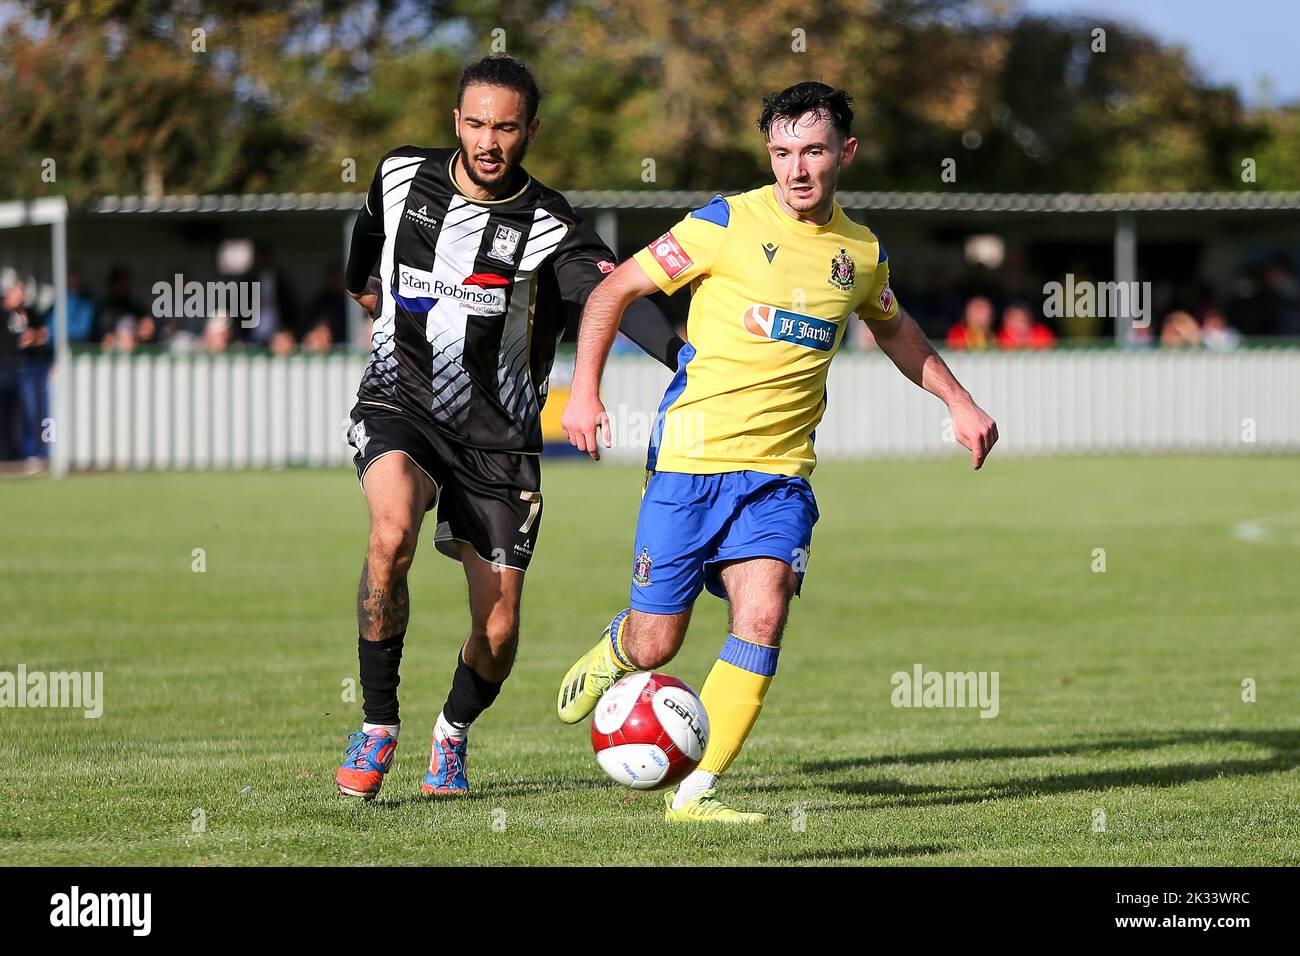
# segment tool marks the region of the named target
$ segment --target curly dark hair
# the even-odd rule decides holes
[[[850,135],[853,113],[850,107],[853,98],[843,89],[835,89],[824,83],[813,81],[804,81],[764,97],[762,111],[757,120],[757,126],[766,138],[770,139],[771,128],[777,120],[795,120],[810,112],[826,115],[843,140]]]
[[[458,107],[463,98],[466,88],[473,84],[496,86],[516,91],[524,98],[528,123],[536,117],[541,97],[541,93],[532,72],[523,61],[508,55],[500,54],[488,56],[466,67],[460,78],[458,94]]]

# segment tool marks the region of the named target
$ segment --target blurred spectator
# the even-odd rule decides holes
[[[201,344],[201,338],[183,327],[169,338],[166,344],[168,350],[175,354],[189,354],[198,350]]]
[[[83,273],[79,265],[73,265],[67,272],[67,316],[68,338],[70,343],[86,343],[93,340],[95,331],[96,303],[85,287]]]
[[[132,352],[137,344],[152,342],[155,337],[155,324],[151,315],[133,296],[131,289],[134,276],[127,267],[119,265],[110,269],[108,288],[96,320],[96,333],[104,350]]]
[[[997,343],[1000,348],[1009,350],[1022,349],[1045,349],[1054,347],[1056,343],[1056,335],[1047,326],[1036,319],[1031,311],[1029,306],[1021,302],[1013,302],[1004,310],[1001,327],[997,334]]]
[[[936,298],[927,287],[926,274],[918,262],[910,259],[899,267],[897,273],[891,273],[891,284],[897,296],[928,338],[943,338],[948,328],[960,313],[959,309],[948,319],[940,315]],[[848,337],[848,343],[857,348],[860,344],[860,336],[856,333]],[[864,327],[866,323],[855,323]]]
[[[198,318],[172,315],[160,315],[154,321],[154,333],[148,344],[171,347],[172,343],[187,334],[187,326],[192,327],[203,320]]]
[[[947,335],[947,347],[955,349],[979,350],[993,348],[995,341],[992,331],[994,309],[988,298],[981,296],[976,296],[967,302],[964,312],[963,320],[950,328]]]
[[[1201,341],[1207,348],[1218,351],[1227,351],[1237,348],[1241,341],[1241,333],[1236,329],[1230,326],[1222,312],[1217,309],[1212,309],[1205,315],[1201,328]]]
[[[221,354],[227,351],[231,341],[232,333],[232,323],[229,317],[223,314],[218,314],[207,318],[203,332],[201,350],[210,354]]]
[[[1179,310],[1171,313],[1165,318],[1160,334],[1160,342],[1163,347],[1195,347],[1201,344],[1200,328],[1193,317],[1187,312]]]
[[[1262,304],[1269,323],[1264,333],[1279,336],[1300,336],[1300,284],[1289,262],[1284,259],[1277,259],[1264,270]]]
[[[138,343],[137,332],[140,327],[138,323],[126,317],[122,317],[115,324],[112,330],[106,338],[103,344],[105,349],[127,354],[134,352]]]
[[[894,286],[900,300],[930,338],[946,339],[950,348],[994,347],[987,338],[1003,348],[1040,348],[1074,338],[1111,342],[1116,328],[1105,294],[1073,298],[1064,316],[1045,317],[1036,293],[1045,277],[1059,282],[1067,271],[1074,276],[1073,283],[1098,282],[1107,275],[1098,262],[1073,253],[1058,266],[1056,256],[1030,242],[1021,246],[1009,245],[1004,263],[994,269],[973,263],[957,270],[940,259],[899,264]],[[1189,313],[1218,349],[1260,334],[1300,339],[1300,247],[1283,247],[1273,257],[1241,269],[1226,288],[1205,276],[1183,271],[1173,278],[1156,271],[1150,278],[1149,315],[1155,317],[1147,331],[1125,324],[1125,348],[1157,344],[1162,326],[1159,318],[1180,310]],[[1023,317],[1012,312],[1008,321],[1007,310],[1024,305],[1032,318],[1032,341],[1023,342],[1017,333]],[[983,303],[975,303],[977,314],[968,319],[965,312],[975,299],[988,300],[994,311],[987,334],[982,327]],[[846,333],[845,347],[865,347],[861,335]],[[1184,328],[1169,334],[1185,344]],[[1205,320],[1212,312],[1220,315],[1206,329]]]
[[[18,345],[21,356],[19,379],[21,407],[21,452],[27,463],[26,469],[29,474],[41,471],[48,456],[48,448],[43,435],[45,424],[48,417],[48,380],[53,351],[47,321],[49,313],[38,311],[34,287],[29,302],[20,303],[19,307],[27,318],[27,327],[20,333]]]
[[[1232,326],[1239,329],[1248,336],[1268,334],[1268,318],[1265,314],[1265,305],[1262,294],[1262,273],[1259,269],[1249,268],[1241,271],[1233,285],[1227,307],[1227,318]]]
[[[291,354],[294,350],[296,345],[293,334],[288,329],[277,329],[271,337],[269,344],[270,352],[277,357]]]
[[[252,269],[238,281],[257,282],[258,321],[252,327],[245,329],[241,322],[240,333],[251,343],[272,347],[276,354],[283,354],[283,336],[277,333],[287,333],[290,337],[290,352],[292,348],[292,338],[299,320],[295,298],[286,274],[275,262],[272,248],[268,244],[258,243],[255,249]]]
[[[21,283],[11,280],[10,285],[0,290],[0,461],[20,458],[22,441],[21,394],[20,381],[22,362],[20,344],[22,337],[28,330],[27,316],[22,307],[25,293]]]
[[[1030,281],[1024,248],[1013,247],[1007,251],[1005,264],[1001,272],[1001,292],[1009,303],[1025,303],[1039,294],[1041,290],[1041,285]]]
[[[324,351],[336,344],[347,343],[347,298],[344,286],[344,274],[341,266],[335,263],[327,269],[323,288],[307,314],[308,325],[297,333],[302,345],[312,351]]]
[[[301,343],[304,350],[313,353],[329,352],[333,345],[333,339],[329,324],[321,322],[308,330],[303,337]]]
[[[940,274],[933,294],[928,297],[928,303],[933,315],[923,328],[929,337],[937,340],[943,338],[949,328],[960,319],[964,306],[964,300],[958,288],[957,281],[951,272],[945,271]]]

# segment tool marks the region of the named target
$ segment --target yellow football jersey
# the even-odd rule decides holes
[[[719,197],[687,216],[634,258],[664,293],[672,294],[689,283],[692,289],[685,346],[679,355],[679,371],[663,397],[651,438],[647,469],[700,475],[743,470],[808,477],[815,466],[814,431],[824,412],[827,369],[852,316],[885,320],[897,315],[898,307],[888,283],[887,255],[871,231],[849,219],[837,203],[829,223],[819,226],[795,220],[779,207],[772,184],[731,197]]]

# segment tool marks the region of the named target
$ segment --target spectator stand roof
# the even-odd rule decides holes
[[[1185,211],[1292,211],[1300,209],[1300,192],[1258,191],[1228,192],[1120,193],[1103,194],[1057,193],[863,192],[848,191],[836,194],[841,205],[849,209],[927,212],[1119,213]],[[363,205],[364,192],[219,195],[109,196],[74,208],[73,214],[249,213],[299,211],[352,211]],[[717,193],[706,191],[644,190],[577,191],[565,193],[576,208],[610,210],[666,210],[694,208],[705,204]]]

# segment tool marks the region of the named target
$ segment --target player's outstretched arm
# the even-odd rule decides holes
[[[374,274],[376,264],[382,252],[385,236],[382,214],[382,178],[383,158],[376,168],[365,203],[354,222],[345,272],[345,285],[347,293],[373,318],[380,308],[381,280]]]
[[[657,290],[657,286],[634,259],[628,259],[591,291],[583,312],[579,331],[576,363],[568,402],[562,417],[562,427],[572,445],[599,460],[598,431],[606,448],[611,444],[608,418],[599,394],[600,383],[606,361],[624,312],[630,303]]]
[[[913,319],[900,308],[894,317],[886,321],[869,321],[869,325],[880,348],[909,379],[945,402],[952,416],[954,436],[960,444],[971,452],[973,469],[979,470],[998,438],[997,424],[977,405],[930,343]]]

